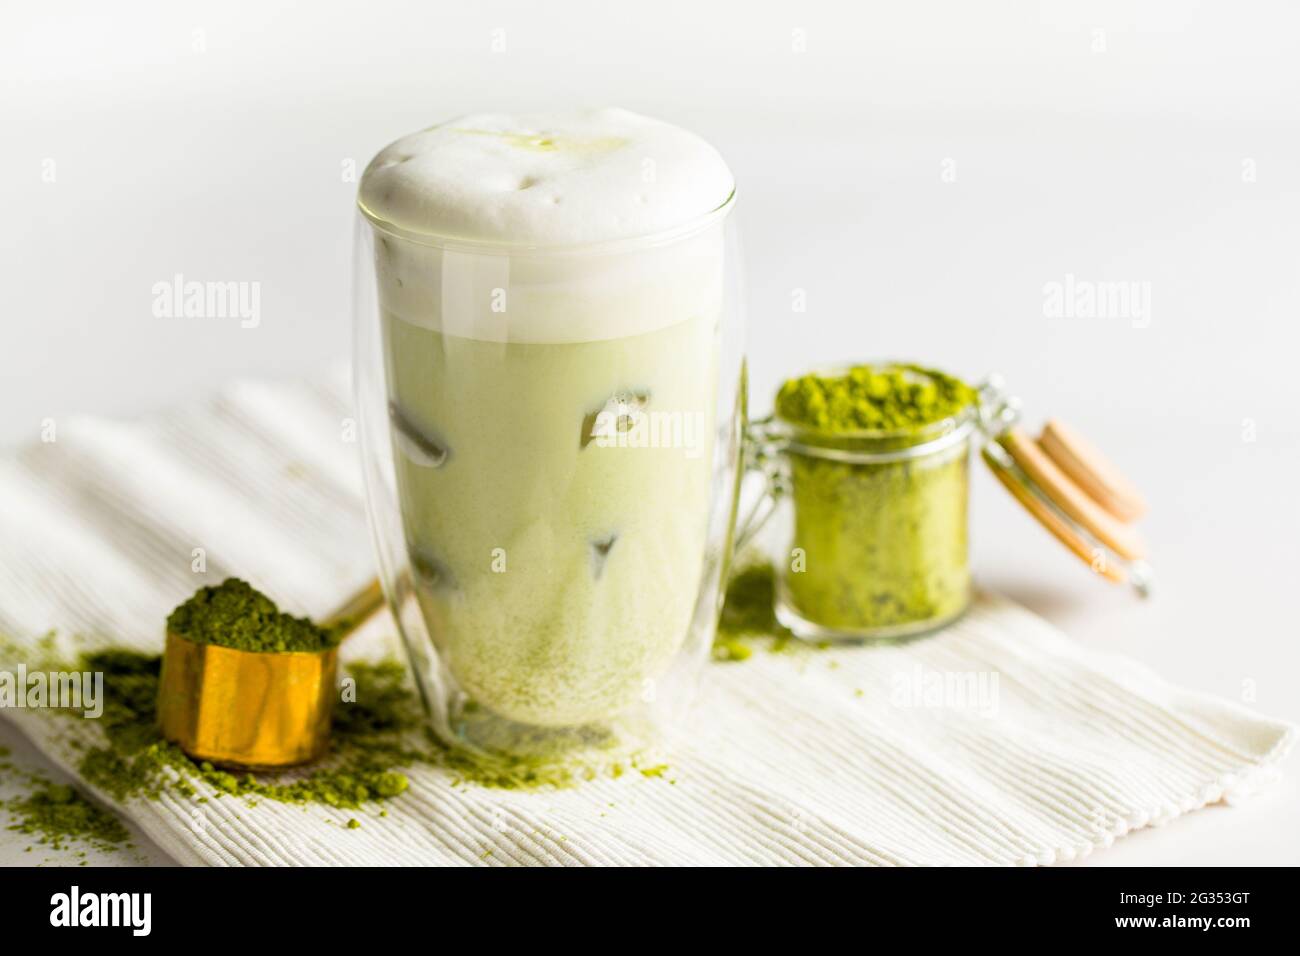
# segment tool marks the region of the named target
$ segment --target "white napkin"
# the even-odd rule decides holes
[[[1267,780],[1294,739],[1294,729],[1222,700],[1172,687],[1140,665],[1077,646],[1047,623],[1002,598],[984,595],[965,618],[933,638],[901,646],[776,654],[759,650],[747,661],[711,665],[689,739],[671,753],[664,776],[625,775],[559,791],[501,791],[460,784],[436,767],[412,767],[410,791],[378,807],[352,811],[232,799],[136,799],[119,808],[178,861],[189,864],[912,864],[1049,863],[1083,856],[1135,828],[1160,823],[1197,807],[1248,793]],[[238,574],[270,593],[288,610],[321,616],[373,574],[345,377],[300,384],[239,383],[210,401],[133,424],[82,418],[55,421],[45,440],[0,459],[0,635],[31,641],[52,629],[157,650],[166,614],[198,586]],[[0,714],[15,721],[52,759],[71,771],[77,759],[69,737],[99,734],[95,724],[15,709]],[[375,655],[396,647],[391,622],[383,615],[345,645],[348,654]]]

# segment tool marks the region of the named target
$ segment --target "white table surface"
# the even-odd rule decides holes
[[[763,409],[781,378],[817,363],[883,356],[911,357],[974,378],[996,368],[1022,397],[1030,422],[1056,415],[1081,428],[1131,473],[1153,502],[1143,527],[1152,544],[1158,590],[1147,602],[1093,580],[980,471],[972,493],[973,558],[979,582],[1029,606],[1087,645],[1136,657],[1177,683],[1249,703],[1263,712],[1300,723],[1300,634],[1295,611],[1300,443],[1294,372],[1300,304],[1300,65],[1284,46],[1297,25],[1289,6],[1265,3],[1247,19],[1231,4],[1011,4],[993,13],[945,3],[843,12],[825,5],[663,3],[651,23],[592,4],[440,8],[336,1],[297,15],[263,5],[140,4],[132,19],[93,6],[19,8],[0,40],[7,145],[0,153],[0,283],[8,304],[0,329],[0,444],[35,439],[44,420],[78,412],[129,416],[187,398],[235,376],[295,376],[346,354],[353,183],[343,173],[398,135],[466,109],[617,103],[687,124],[715,142],[736,170],[748,273],[753,407]],[[1277,785],[1241,807],[1209,809],[1127,838],[1088,864],[1300,864],[1300,792],[1294,755]],[[231,320],[154,318],[151,287],[179,272],[192,279],[260,281],[263,319],[255,330]],[[1151,320],[1046,318],[1044,284],[1079,279],[1150,283]],[[0,829],[0,863],[31,863],[27,840]],[[0,719],[0,743],[36,765],[41,762]],[[146,844],[121,861],[166,859]],[[505,29],[506,51],[491,52],[496,29]]]

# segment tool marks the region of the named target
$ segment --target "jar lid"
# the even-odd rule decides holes
[[[1150,591],[1152,575],[1144,540],[1132,524],[1147,508],[1141,493],[1093,445],[1061,421],[1050,418],[1036,439],[1022,427],[1019,403],[1006,394],[1001,379],[994,375],[980,387],[980,426],[987,439],[980,454],[998,480],[1039,523],[1102,578],[1117,583],[1128,583],[1145,597]]]

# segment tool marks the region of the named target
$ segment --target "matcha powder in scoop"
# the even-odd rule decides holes
[[[202,587],[189,599],[175,609],[167,619],[167,630],[194,643],[214,645],[238,650],[265,653],[300,652],[321,652],[337,645],[342,636],[341,630],[320,627],[306,618],[295,617],[279,610],[272,600],[241,579],[229,578],[217,587]]]

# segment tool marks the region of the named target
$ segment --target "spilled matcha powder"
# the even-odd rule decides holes
[[[82,781],[117,802],[181,798],[200,805],[219,798],[238,799],[251,806],[265,800],[371,813],[374,804],[401,796],[410,788],[409,770],[419,765],[443,770],[447,785],[517,790],[561,789],[599,778],[616,779],[627,774],[675,784],[667,766],[642,749],[629,749],[612,736],[555,740],[547,734],[525,755],[500,756],[451,748],[433,736],[405,665],[395,660],[355,662],[345,668],[339,704],[333,710],[330,753],[313,765],[275,773],[235,773],[190,756],[162,736],[156,716],[163,658],[121,647],[73,650],[52,631],[36,641],[17,642],[0,635],[0,661],[41,669],[103,675],[102,712],[97,720],[83,721],[78,710],[50,709],[48,720],[67,722],[49,738],[73,762]],[[280,612],[270,600],[242,581],[231,579],[218,587],[203,588],[168,617],[168,629],[189,640],[259,652],[314,651],[333,646],[347,625],[330,631]],[[119,820],[74,790],[28,774],[26,794],[0,802],[12,830],[33,836],[38,844],[54,849],[83,847],[108,849],[127,842],[129,833]],[[7,752],[0,747],[0,770],[5,778],[19,774]],[[342,820],[345,831],[364,827],[362,812]],[[462,720],[477,719],[468,707]]]
[[[901,635],[928,629],[959,615],[969,600],[970,582],[967,558],[968,440],[965,436],[977,399],[977,391],[954,377],[914,365],[856,366],[833,375],[811,374],[785,382],[776,398],[776,419],[786,427],[791,444],[786,450],[794,517],[790,567],[777,580],[778,600],[807,622],[836,632],[865,636]],[[872,456],[870,460],[842,460],[853,455]],[[918,447],[933,442],[931,449],[917,454]]]
[[[79,735],[67,739],[78,754],[76,768],[82,778],[117,801],[175,796],[206,803],[208,796],[240,798],[251,804],[263,800],[355,810],[402,795],[409,787],[408,769],[421,764],[449,772],[451,785],[520,790],[570,787],[599,776],[614,777],[652,765],[638,754],[614,754],[600,766],[557,753],[541,753],[532,758],[496,757],[447,748],[432,735],[404,664],[395,660],[354,662],[344,670],[351,689],[334,710],[330,755],[312,766],[279,773],[232,773],[207,762],[191,759],[177,746],[161,737],[154,711],[161,671],[161,657],[120,648],[85,652],[72,660],[43,657],[40,665],[58,669],[96,672],[104,674],[103,715],[95,722],[99,739],[90,743]]]
[[[241,579],[229,578],[218,586],[201,588],[190,598],[174,610],[166,621],[168,630],[194,643],[217,645],[239,650],[270,653],[293,652],[318,652],[337,645],[344,632],[343,628],[322,628],[305,618],[296,617],[280,611],[272,600]]]
[[[134,797],[157,798],[167,793],[194,798],[199,781],[220,795],[230,794],[247,798],[348,808],[398,795],[407,789],[408,781],[402,770],[423,756],[417,742],[408,742],[409,731],[419,723],[418,705],[405,689],[405,669],[396,662],[354,665],[349,674],[355,682],[355,702],[336,707],[333,730],[333,754],[310,770],[277,774],[230,773],[205,761],[195,761],[161,736],[154,717],[161,665],[160,657],[118,649],[87,653],[76,666],[104,674],[104,712],[99,722],[104,735],[103,745],[84,748],[77,770],[89,782],[120,801]]]
[[[11,759],[7,748],[0,747],[0,783],[21,788],[22,794],[0,802],[0,815],[7,819],[5,829],[34,838],[27,851],[40,847],[56,851],[75,851],[77,856],[84,858],[88,850],[109,851],[131,847],[129,831],[113,814],[92,803],[71,786],[55,783],[39,773],[21,768]]]
[[[11,831],[35,837],[38,845],[60,850],[82,846],[104,851],[110,851],[129,845],[130,834],[116,817],[87,800],[71,786],[42,782],[29,795],[8,801],[3,807],[16,820],[7,827]]]
[[[774,610],[775,571],[770,561],[744,563],[729,580],[712,650],[713,660],[723,662],[747,661],[753,654],[755,642],[766,640],[770,651],[780,652],[790,647],[792,634],[777,621]]]

